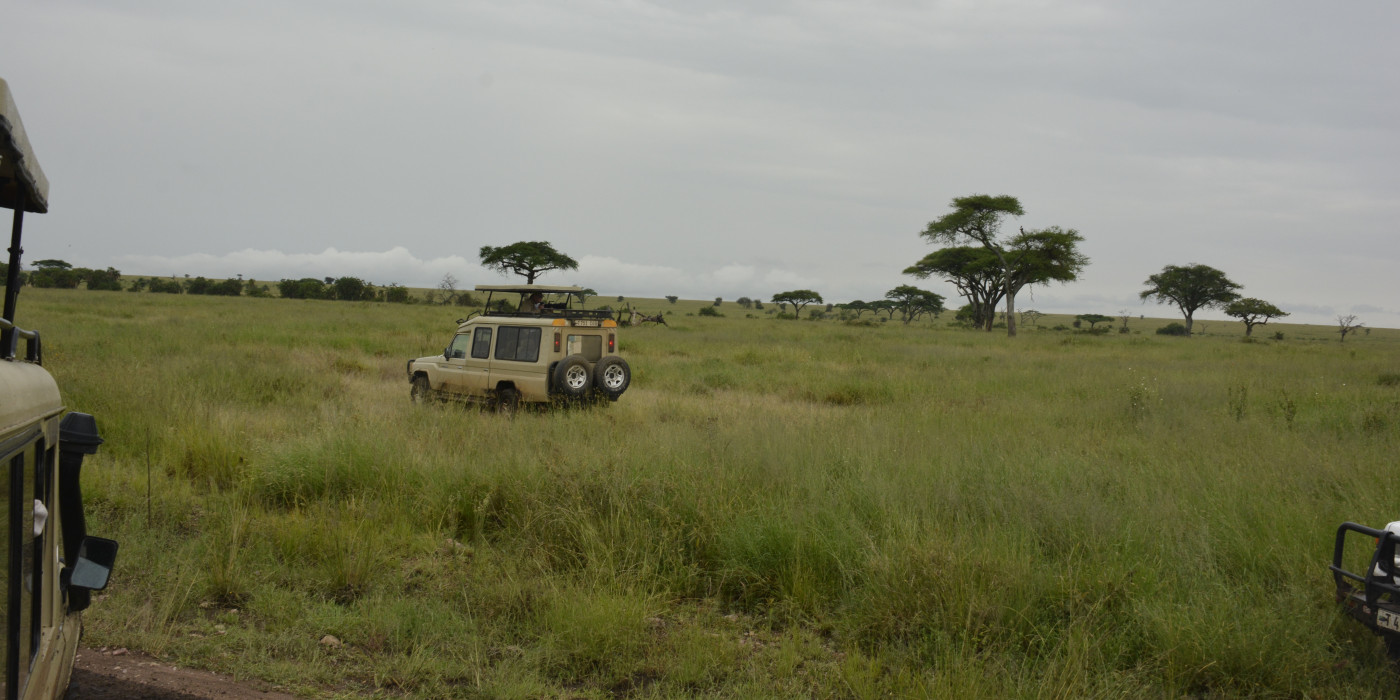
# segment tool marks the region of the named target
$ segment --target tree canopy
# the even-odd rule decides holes
[[[811,303],[823,303],[823,299],[819,294],[812,290],[800,289],[774,294],[771,298],[772,301],[781,305],[788,302],[794,306],[794,315],[799,317],[803,307]]]
[[[504,247],[482,246],[479,253],[482,266],[495,270],[503,274],[511,273],[525,277],[527,284],[534,284],[537,277],[546,272],[556,270],[576,270],[579,264],[573,258],[554,249],[550,243],[541,241],[527,242],[522,241]]]
[[[1159,303],[1169,303],[1178,307],[1184,315],[1187,332],[1191,331],[1194,312],[1200,309],[1227,305],[1241,297],[1237,292],[1242,286],[1228,279],[1222,271],[1202,264],[1193,264],[1185,266],[1166,265],[1161,272],[1150,276],[1145,282],[1148,287],[1139,293],[1142,300],[1154,299]]]
[[[1229,303],[1223,310],[1227,315],[1238,318],[1246,324],[1246,337],[1251,336],[1254,325],[1264,325],[1271,319],[1286,317],[1289,313],[1283,311],[1271,303],[1255,298],[1241,298]]]
[[[1015,270],[1007,259],[999,237],[1000,227],[1007,216],[1021,216],[1025,213],[1018,199],[1008,195],[995,196],[978,194],[965,197],[954,198],[951,203],[954,210],[939,219],[929,223],[921,235],[933,243],[948,245],[974,242],[995,255],[1000,265],[1002,292],[1007,304],[1008,336],[1016,335],[1014,311],[1013,277]]]
[[[999,231],[1006,217],[1023,215],[1024,211],[1018,200],[1011,196],[973,195],[952,200],[953,211],[928,225],[921,235],[932,242],[952,246],[929,255],[904,272],[923,278],[937,273],[954,284],[973,306],[976,324],[991,330],[996,304],[1004,298],[1006,302],[1008,336],[1016,335],[1015,296],[1029,285],[1074,281],[1090,260],[1077,250],[1083,238],[1077,231],[1053,226],[1039,230],[1020,229],[1020,233],[1005,240]],[[956,246],[960,243],[977,243],[972,247]]]
[[[1109,322],[1113,320],[1113,317],[1101,314],[1092,313],[1090,314],[1081,314],[1076,316],[1076,320],[1082,322],[1088,322],[1090,325],[1090,330],[1094,330],[1097,323],[1102,322]]]
[[[926,313],[936,315],[941,314],[944,309],[944,297],[933,292],[915,287],[911,285],[900,285],[888,291],[885,295],[886,299],[893,301],[901,314],[903,323],[907,324]]]
[[[959,246],[939,249],[927,255],[915,265],[905,269],[904,273],[923,279],[936,275],[955,286],[961,296],[967,298],[972,309],[974,325],[991,331],[995,306],[999,303],[1005,291],[998,258],[990,251],[979,247]]]

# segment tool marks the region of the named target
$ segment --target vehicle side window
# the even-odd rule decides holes
[[[472,348],[471,357],[478,359],[485,359],[489,357],[491,342],[492,329],[486,327],[476,328]]]
[[[448,359],[460,359],[466,357],[466,351],[471,337],[465,334],[460,334],[455,336],[449,348]]]
[[[537,327],[515,327],[503,326],[498,329],[495,354],[495,359],[528,362],[534,362],[538,360],[541,335],[541,329]]]
[[[595,362],[602,357],[602,337],[598,335],[569,335],[567,345],[567,355],[582,354],[589,362]]]

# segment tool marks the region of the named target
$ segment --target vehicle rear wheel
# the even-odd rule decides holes
[[[495,406],[496,412],[503,415],[512,416],[517,412],[521,396],[519,392],[513,388],[504,388],[497,391]]]
[[[597,391],[610,400],[615,401],[623,394],[630,384],[630,367],[624,359],[616,356],[607,356],[599,360],[596,364],[593,371],[594,386]]]
[[[586,397],[592,388],[592,379],[586,359],[580,355],[570,355],[559,362],[555,368],[553,375],[553,382],[555,391],[562,396],[576,399]]]
[[[426,376],[420,376],[414,378],[411,385],[411,400],[417,404],[425,404],[431,402],[432,394],[429,381]]]

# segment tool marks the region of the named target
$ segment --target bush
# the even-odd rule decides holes
[[[714,306],[708,306],[704,307],[701,307],[698,313],[699,316],[722,317],[723,315],[716,310]]]
[[[1188,336],[1190,333],[1184,325],[1178,322],[1174,322],[1156,330],[1156,334],[1172,336]]]
[[[1382,373],[1378,378],[1378,384],[1382,386],[1400,386],[1400,373]]]
[[[1282,341],[1284,338],[1284,333],[1281,331],[1276,331],[1273,335],[1273,339],[1277,341]]]
[[[184,289],[182,283],[174,279],[165,280],[153,278],[149,281],[148,288],[152,293],[158,293],[181,294]]]

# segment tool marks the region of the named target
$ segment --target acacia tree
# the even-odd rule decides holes
[[[856,318],[860,318],[861,314],[871,309],[870,305],[861,300],[855,300],[847,303],[838,305],[840,308],[855,312]]]
[[[1240,298],[1237,291],[1241,286],[1228,279],[1222,271],[1202,264],[1193,264],[1185,266],[1166,265],[1161,272],[1150,276],[1144,283],[1149,286],[1139,294],[1141,299],[1155,298],[1158,303],[1169,303],[1178,307],[1184,315],[1187,333],[1191,333],[1194,312],[1203,308],[1224,306]]]
[[[811,290],[802,289],[784,292],[773,295],[770,300],[781,305],[788,303],[794,305],[794,317],[800,316],[802,308],[811,303],[824,303],[822,297],[817,293]]]
[[[1346,335],[1361,329],[1364,325],[1356,320],[1357,316],[1353,314],[1351,315],[1337,315],[1338,330],[1340,337],[1339,342],[1344,342]]]
[[[444,274],[437,287],[442,295],[441,300],[442,305],[450,305],[455,301],[458,295],[457,289],[458,279],[451,273],[449,272]]]
[[[1040,230],[1023,230],[1007,242],[1006,248],[999,253],[984,248],[967,246],[946,248],[933,252],[903,272],[922,278],[938,275],[955,285],[961,295],[967,297],[974,311],[973,323],[988,331],[992,330],[996,305],[1008,292],[1003,261],[1011,265],[1009,293],[1013,296],[1031,285],[1074,281],[1090,260],[1077,249],[1083,238],[1076,230],[1053,226]]]
[[[1241,298],[1229,303],[1223,310],[1227,315],[1238,318],[1246,325],[1246,337],[1251,336],[1254,325],[1265,325],[1270,319],[1285,317],[1290,315],[1274,305],[1256,298]]]
[[[1112,321],[1113,317],[1094,313],[1096,314],[1081,314],[1076,316],[1076,320],[1090,323],[1090,330],[1093,331],[1097,323]]]
[[[931,222],[921,234],[931,242],[953,245],[963,242],[976,242],[996,256],[1000,264],[1002,276],[1002,294],[1006,300],[1008,337],[1016,336],[1013,281],[1016,270],[1004,251],[998,238],[1002,222],[1008,216],[1020,216],[1025,213],[1018,200],[1011,196],[972,195],[967,197],[954,198],[950,204],[955,210],[936,221]]]
[[[899,308],[897,303],[892,300],[886,299],[880,299],[868,303],[868,308],[877,315],[882,312],[887,313],[887,318],[892,320],[894,314]]]
[[[911,285],[901,285],[886,292],[885,297],[895,303],[897,309],[901,312],[903,323],[908,324],[924,313],[940,314],[944,309],[944,297],[933,292],[915,287]]]
[[[579,264],[573,258],[554,249],[550,243],[541,241],[529,242],[522,241],[504,247],[482,246],[479,253],[482,266],[498,271],[502,274],[511,273],[526,277],[526,284],[534,284],[536,278],[546,272],[556,270],[577,270]]]
[[[587,298],[593,296],[597,296],[597,292],[591,288],[586,288],[572,293],[578,300],[581,306],[585,306]]]
[[[923,279],[936,275],[955,286],[961,296],[967,298],[973,311],[973,324],[991,332],[995,315],[994,310],[1004,293],[997,257],[983,248],[959,246],[941,249],[927,255],[915,265],[905,269],[904,273]]]

